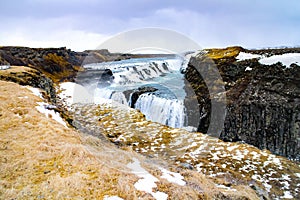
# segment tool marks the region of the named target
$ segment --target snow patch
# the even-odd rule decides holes
[[[283,187],[283,189],[289,189],[290,184],[286,181],[281,181],[281,184],[285,185]]]
[[[235,58],[239,61],[243,61],[244,60],[257,58],[261,58],[261,55],[248,53],[242,52],[240,52],[238,56]]]
[[[163,168],[160,168],[161,172],[162,170],[163,176],[162,174],[161,178],[164,178],[168,180],[169,182],[173,183],[183,186],[187,183],[184,180],[183,182],[184,177],[179,173],[171,172]]]
[[[242,154],[242,152],[238,150],[236,151],[236,155],[233,155],[232,157],[237,160],[238,160],[242,161],[240,160],[244,159],[244,154]]]
[[[10,65],[0,65],[0,70],[5,70],[10,68]]]
[[[249,153],[253,156],[253,160],[258,159],[260,158],[260,154],[257,154],[259,153],[252,151],[254,152]]]
[[[233,150],[238,147],[236,146],[231,146],[227,147],[227,150],[231,152]]]
[[[123,200],[123,199],[117,196],[104,196],[104,200]]]
[[[53,119],[64,126],[67,127],[66,123],[65,122],[61,117],[59,113],[54,111],[55,110],[48,110],[56,107],[48,104],[43,102],[38,102],[36,103],[40,106],[36,106],[36,109],[41,113],[45,114],[48,119],[51,115],[52,120]],[[39,89],[37,88],[29,87],[25,87],[28,89],[35,95],[43,99],[42,95]]]
[[[270,192],[270,191],[272,187],[273,186],[265,182],[263,183],[262,183],[268,192]]]
[[[245,71],[251,71],[253,69],[250,67],[246,67]]]
[[[157,187],[156,183],[154,183],[160,181],[143,168],[142,168],[138,159],[134,158],[133,157],[133,162],[128,164],[127,165],[128,168],[131,169],[134,174],[141,178],[141,179],[138,180],[134,185],[137,190],[146,192],[151,194],[155,199],[160,200],[165,200],[169,197],[168,196],[166,193],[160,192],[153,192],[152,189]]]
[[[240,61],[257,58],[261,64],[268,65],[276,64],[276,63],[280,62],[287,67],[291,67],[289,66],[294,63],[299,65],[300,63],[300,53],[288,53],[280,55],[275,55],[268,57],[262,56],[262,55],[240,52],[238,56],[235,58],[239,61]],[[247,67],[245,71],[252,70],[252,69],[253,68]]]
[[[67,106],[70,106],[75,103],[93,103],[93,98],[86,88],[78,84],[71,82],[60,83],[60,88],[61,92],[58,94],[59,96],[64,102]]]
[[[34,95],[40,97],[42,99],[43,99],[42,95],[39,89],[40,88],[26,87],[27,89],[31,91]]]
[[[284,191],[284,196],[280,197],[283,199],[292,199],[293,197],[289,191]]]
[[[216,186],[217,187],[221,189],[229,190],[234,191],[238,191],[236,189],[232,188],[219,184],[215,184]]]
[[[282,175],[282,179],[290,181],[291,179],[287,173],[286,175]]]
[[[46,108],[52,107],[50,105],[42,102],[37,102],[39,106],[36,106],[36,109],[41,113],[45,114],[48,119],[51,115],[52,120],[53,119],[64,126],[67,127],[66,123],[65,122],[61,117],[59,113],[54,111],[55,110],[50,110]]]
[[[287,67],[290,67],[291,64],[294,63],[299,65],[300,61],[300,53],[287,53],[285,54],[280,55],[276,55],[269,57],[264,57],[259,60],[260,63],[266,65],[270,65],[275,64],[279,62],[280,62]]]

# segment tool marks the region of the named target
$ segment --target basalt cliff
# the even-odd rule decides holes
[[[203,51],[191,58],[185,73],[185,77],[187,81],[191,86],[197,97],[199,103],[199,107],[205,114],[198,127],[198,131],[207,133],[209,125],[213,122],[211,117],[212,101],[219,103],[217,98],[212,93],[215,91],[209,91],[208,85],[225,88],[226,102],[222,102],[226,107],[226,113],[217,120],[224,120],[224,127],[221,127],[220,134],[220,138],[225,141],[241,141],[255,146],[261,149],[267,149],[275,154],[299,160],[300,152],[300,68],[299,63],[295,63],[284,65],[280,60],[288,60],[292,56],[300,52],[299,48],[270,49],[258,50],[248,50],[241,47],[232,47],[224,49],[208,49]],[[213,78],[204,79],[214,74],[209,72],[214,67],[220,73],[221,79],[217,80]],[[268,63],[262,62],[262,59],[271,61],[274,57],[275,61]]]

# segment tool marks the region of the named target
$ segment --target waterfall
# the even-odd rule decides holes
[[[127,84],[144,82],[150,79],[156,78],[171,72],[172,71],[179,71],[182,61],[179,59],[163,59],[155,58],[157,59],[150,58],[152,59],[142,59],[132,59],[112,62],[98,63],[88,64],[83,67],[87,69],[98,70],[102,70],[109,69],[113,72],[114,78],[114,83],[123,85]]]
[[[103,89],[96,88],[94,92],[94,96],[99,98],[110,99],[111,99],[111,98],[113,91],[108,89],[103,88]]]
[[[127,100],[125,96],[122,92],[114,92],[111,97],[110,99],[111,99],[119,103],[124,104],[128,104]]]
[[[99,89],[100,88],[96,88],[94,92],[94,100],[97,104],[97,102],[101,102],[102,101],[98,99],[110,99],[119,103],[127,105],[128,103],[128,102],[123,92],[115,91],[103,88]]]
[[[183,76],[180,72],[184,65],[184,60],[182,57],[170,56],[169,57],[151,58],[144,58],[132,59],[110,62],[88,64],[83,67],[87,69],[84,75],[79,76],[78,81],[84,83],[94,95],[94,103],[108,102],[112,103],[113,101],[139,109],[146,117],[149,120],[157,122],[176,128],[183,128],[186,123],[185,109],[183,101],[186,95],[183,88],[184,84]],[[139,94],[138,99],[135,99],[136,102],[132,106],[132,94],[137,91],[139,87],[149,86],[155,88],[157,92],[147,92]]]
[[[146,117],[149,120],[157,122],[176,128],[180,128],[184,126],[185,118],[185,110],[183,102],[177,99],[167,99],[158,97],[155,95],[148,93],[146,94],[142,94],[138,99],[135,105],[135,108],[140,110]]]

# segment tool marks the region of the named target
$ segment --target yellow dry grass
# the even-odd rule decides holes
[[[111,145],[105,145],[96,139],[81,135],[76,131],[63,127],[62,125],[38,112],[35,108],[36,102],[41,101],[38,97],[34,96],[30,91],[16,84],[0,81],[1,92],[0,103],[0,140],[0,195],[1,199],[11,199],[15,198],[20,199],[67,199],[81,198],[83,199],[100,198],[106,195],[114,195],[125,196],[134,199],[136,198],[136,192],[133,187],[133,184],[122,184],[119,179],[121,173],[118,169],[124,169],[124,163],[128,162],[130,155],[126,156],[116,150],[110,154],[108,154]],[[122,182],[129,183],[135,180],[135,176],[129,173],[122,173]],[[114,158],[113,169],[102,160],[110,160]]]
[[[241,47],[235,46],[234,47],[220,48],[205,49],[208,51],[207,56],[212,59],[219,59],[233,57],[239,56],[238,55],[242,49]]]
[[[185,176],[186,186],[179,186],[159,177],[158,168],[143,157],[129,150],[125,151],[117,148],[111,144],[91,136],[80,133],[73,129],[65,127],[54,120],[35,110],[36,102],[43,101],[38,97],[33,95],[28,89],[11,82],[0,81],[0,199],[102,199],[106,195],[110,196],[115,195],[125,199],[154,199],[151,195],[135,189],[134,185],[138,179],[126,166],[134,157],[139,159],[144,168],[160,180],[157,184],[157,189],[168,194],[170,199],[213,199],[219,195],[223,196],[225,194],[233,199],[243,198],[248,199],[257,199],[255,192],[248,187],[243,189],[237,194],[233,194],[219,190],[212,180],[199,173],[187,170],[180,171]]]
[[[8,69],[4,70],[0,70],[0,74],[3,75],[8,75],[12,73],[20,73],[25,72],[36,71],[31,68],[22,66],[12,66]]]

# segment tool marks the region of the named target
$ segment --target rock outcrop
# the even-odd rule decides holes
[[[128,90],[125,94],[126,97],[127,96],[132,99],[130,99],[131,104],[131,108],[134,108],[135,104],[137,101],[140,95],[144,94],[145,93],[151,93],[156,91],[159,89],[149,86],[145,86],[147,87],[141,87],[136,90],[132,91],[133,90],[129,91]],[[126,93],[127,93],[129,94],[126,95]]]
[[[3,64],[8,63],[13,66],[25,66],[33,68],[43,73],[49,77],[54,81],[72,80],[78,70],[84,56],[86,56],[86,53],[76,53],[70,50],[63,47],[61,48],[38,48],[16,47],[0,47],[0,56],[2,59]]]
[[[247,144],[224,142],[216,138],[201,133],[193,132],[189,132],[182,129],[175,129],[155,122],[147,121],[142,113],[136,110],[116,104],[104,104],[99,105],[91,104],[74,104],[71,112],[75,121],[75,127],[96,136],[103,135],[109,140],[121,148],[131,149],[147,157],[157,159],[162,159],[179,169],[191,169],[214,179],[217,186],[231,192],[237,192],[237,187],[251,187],[261,199],[271,199],[284,198],[288,193],[292,198],[299,199],[299,192],[297,188],[300,180],[298,176],[300,170],[298,164],[291,161],[283,157],[273,155],[268,151],[262,151],[255,147]],[[224,196],[219,199],[226,199]]]
[[[69,81],[73,81],[76,76],[78,71],[82,71],[83,69],[81,66],[86,64],[121,60],[132,58],[151,57],[157,57],[162,55],[151,55],[136,54],[138,55],[119,53],[110,53],[107,49],[97,50],[87,50],[83,52],[76,52],[71,50],[64,47],[58,48],[35,48],[21,47],[7,46],[5,47],[0,47],[0,65],[26,66],[36,69],[51,78],[54,82]]]
[[[20,66],[13,66],[8,69],[4,70],[0,70],[0,80],[8,81],[17,83],[21,85],[26,85],[41,89],[46,92],[45,93],[45,97],[49,97],[51,102],[55,103],[56,101],[56,93],[53,81],[42,73],[34,69],[28,67]]]
[[[208,90],[207,84],[199,72],[199,68],[209,69],[213,65],[217,68],[224,82],[227,100],[226,105],[226,114],[225,123],[220,136],[224,141],[242,141],[255,146],[261,149],[267,149],[276,154],[299,160],[300,158],[300,68],[297,64],[293,64],[289,67],[283,66],[281,62],[270,65],[264,65],[260,63],[258,58],[247,59],[238,61],[237,56],[242,52],[250,53],[267,57],[287,53],[299,53],[300,49],[295,48],[256,50],[247,50],[240,47],[233,47],[225,49],[210,49],[200,53],[191,59],[185,74],[185,78],[190,84],[197,97],[199,104],[199,108],[206,114],[201,120],[198,130],[202,132],[207,132],[208,127],[211,122],[211,102],[214,97]],[[220,83],[214,81],[216,88],[220,87]]]

